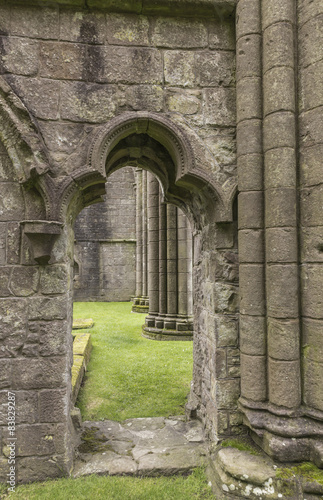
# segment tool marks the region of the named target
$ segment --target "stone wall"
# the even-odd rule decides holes
[[[135,293],[136,212],[135,187],[134,172],[132,168],[123,168],[110,176],[106,185],[106,195],[103,203],[85,208],[78,216],[75,225],[75,258],[77,266],[74,278],[74,301],[128,301]]]

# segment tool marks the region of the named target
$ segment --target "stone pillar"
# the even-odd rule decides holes
[[[296,148],[295,50],[296,12],[293,0],[286,0],[283,7],[279,0],[264,0],[262,5],[263,53],[263,117],[265,184],[266,265],[267,326],[268,330],[268,378],[269,402],[280,407],[297,408],[301,401],[300,372],[298,269],[297,230],[298,209],[297,205]]]
[[[239,195],[238,200],[239,248],[240,324],[241,378],[241,391],[242,401],[258,403],[266,401],[267,397],[266,364],[266,327],[264,245],[264,208],[262,138],[262,110],[261,31],[260,6],[259,0],[239,0],[237,7],[237,96],[237,156]]]
[[[322,58],[323,36],[323,6],[321,1],[311,2],[300,0],[298,4],[299,70],[299,109],[300,185],[300,213],[301,271],[302,296],[301,303],[302,310],[303,394],[303,405],[320,415],[320,420],[323,420],[323,357],[322,353],[323,309],[323,218],[322,210],[323,204],[323,170],[322,166],[323,150],[322,132],[323,128]]]
[[[178,317],[176,327],[178,331],[188,331],[193,330],[192,315],[192,286],[191,284],[192,276],[191,242],[187,235],[191,232],[187,218],[181,210],[177,209],[177,251],[178,285]]]
[[[167,207],[167,317],[164,324],[167,329],[176,329],[176,318],[178,310],[178,304],[177,261],[177,210],[174,205],[168,204]]]
[[[143,299],[148,299],[148,262],[147,257],[148,253],[147,222],[147,171],[143,170],[142,173],[142,274],[142,293]]]
[[[167,209],[166,204],[162,202],[162,195],[160,191],[159,214],[159,319],[156,323],[156,327],[163,329],[164,323],[164,319],[167,313],[167,245],[166,241],[167,233]]]
[[[145,220],[144,219],[145,215],[144,211],[145,211],[144,201],[146,200],[146,196],[143,195],[143,177],[144,173],[143,170],[138,168],[135,172],[136,192],[136,295],[133,300],[132,312],[144,313],[148,313],[148,306],[149,302],[147,296],[143,294],[144,284],[144,279],[145,277],[143,267],[146,260],[146,248],[144,251],[144,233],[146,230]]]
[[[147,186],[148,200],[147,204],[148,226],[148,285],[149,307],[149,314],[146,320],[146,324],[149,325],[155,324],[155,319],[159,311],[159,185],[158,181],[154,175],[148,172],[147,177]]]

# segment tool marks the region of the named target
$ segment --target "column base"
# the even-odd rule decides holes
[[[132,307],[131,312],[148,314],[149,310],[149,299],[146,297],[134,297],[133,299],[133,303]]]
[[[185,321],[181,318],[172,317],[148,316],[142,328],[142,336],[146,338],[154,340],[183,341],[193,341],[193,323],[189,321]]]
[[[243,414],[243,422],[251,431],[251,436],[255,443],[265,451],[270,457],[281,462],[293,462],[310,461],[314,462],[317,467],[323,469],[323,416],[321,412],[303,407],[293,410],[285,409],[264,403],[255,408],[256,404],[241,398],[239,403],[239,407]]]

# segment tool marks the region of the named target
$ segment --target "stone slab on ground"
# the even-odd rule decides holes
[[[72,329],[74,330],[81,329],[86,329],[91,328],[94,326],[94,322],[92,318],[81,319],[79,318],[74,318],[73,321]]]
[[[81,444],[77,451],[77,456],[74,466],[74,477],[78,477],[92,474],[111,475],[133,475],[146,476],[186,474],[196,467],[206,465],[208,452],[208,441],[204,439],[202,425],[199,421],[185,421],[184,416],[166,418],[162,417],[130,419],[120,422],[108,420],[96,422],[88,421],[83,423],[82,428]]]

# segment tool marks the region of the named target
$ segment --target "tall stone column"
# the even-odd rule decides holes
[[[133,300],[132,312],[147,313],[148,311],[148,298],[143,294],[144,282],[144,272],[143,270],[146,251],[144,253],[144,231],[146,231],[144,216],[144,200],[146,200],[146,196],[143,196],[143,170],[139,168],[135,170],[136,196],[136,294]]]
[[[165,328],[172,329],[176,329],[176,318],[178,310],[178,286],[177,263],[177,210],[174,205],[168,204],[167,207],[167,317],[164,324]]]
[[[181,210],[177,209],[177,254],[178,286],[178,317],[176,327],[178,331],[188,331],[193,330],[192,317],[191,318],[192,302],[192,285],[191,287],[192,273],[191,246],[191,242],[188,236],[190,232],[189,224],[187,218]]]
[[[148,285],[149,307],[149,314],[146,320],[146,324],[149,325],[153,323],[159,312],[159,185],[158,181],[154,175],[148,172],[147,177],[147,187],[148,199],[147,204],[148,226]]]
[[[237,7],[237,96],[237,156],[239,193],[238,205],[239,246],[240,328],[241,371],[241,401],[249,406],[266,401],[267,391],[266,368],[267,364],[266,349],[265,271],[264,258],[264,187],[262,141],[262,83],[261,50],[262,46],[260,0],[239,0]]]
[[[143,170],[142,173],[142,295],[144,299],[148,299],[148,239],[147,216],[147,171]]]
[[[166,204],[162,202],[162,194],[160,190],[159,211],[159,317],[156,321],[156,327],[162,329],[164,326],[164,319],[167,313],[167,239],[167,209]]]
[[[264,118],[263,125],[264,147],[265,185],[266,264],[266,283],[268,342],[268,378],[269,400],[271,404],[290,409],[298,407],[301,401],[300,370],[300,350],[297,231],[298,217],[296,148],[296,116],[295,75],[296,13],[294,0],[286,0],[283,7],[279,0],[263,0],[262,4],[263,60]]]

